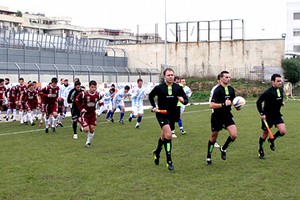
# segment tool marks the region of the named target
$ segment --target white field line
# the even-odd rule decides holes
[[[29,133],[37,132],[41,131],[45,131],[45,129],[38,128],[40,129],[32,130],[22,131],[16,132],[12,132],[0,134],[0,136],[16,135],[18,134]],[[199,112],[204,112],[211,111],[211,109],[206,109],[202,110],[198,110],[190,111],[186,111],[184,112],[185,114]],[[153,116],[143,117],[143,119],[147,119],[154,118],[155,116],[154,114]],[[106,122],[99,122],[98,124],[104,123],[108,123]],[[73,126],[65,126],[63,127],[67,127],[69,128]],[[250,105],[246,105],[244,106],[248,106]],[[30,126],[30,125],[31,124],[27,125]]]
[[[0,136],[14,135],[19,134],[25,133],[29,133],[41,131],[44,131],[44,129],[37,129],[35,130],[22,131],[18,132],[12,132],[0,134]]]

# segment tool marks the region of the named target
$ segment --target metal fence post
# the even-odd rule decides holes
[[[137,70],[139,73],[139,78],[141,78],[141,72],[142,72],[138,67]]]
[[[51,41],[50,44],[52,44],[54,49],[54,55],[53,60],[54,58],[54,64],[56,64],[55,60],[56,62],[56,47]]]
[[[79,49],[80,55],[80,65],[82,65],[82,49],[77,43],[76,45],[77,47],[76,46],[76,51],[78,46]]]
[[[38,82],[40,82],[40,67],[35,63],[34,65],[37,67],[38,71]]]
[[[102,71],[102,82],[104,82],[104,78],[105,78],[104,74],[105,72],[103,68],[103,67],[100,66],[100,67]]]
[[[26,46],[23,40],[20,39],[21,43],[22,41],[24,51],[23,55],[24,57],[23,58],[23,62],[26,63]]]
[[[147,70],[150,74],[150,82],[152,82],[152,75],[151,71],[147,68],[146,67]]]
[[[112,68],[115,70],[116,74],[116,82],[118,85],[118,72],[115,67]]]
[[[15,64],[18,70],[18,81],[20,78],[20,68],[16,62],[15,63]]]
[[[55,67],[56,71],[56,78],[58,78],[58,76],[59,72],[58,74],[59,70],[58,67],[54,64],[52,65]]]
[[[75,69],[72,65],[68,65],[72,68],[73,72],[73,81],[75,78]]]
[[[70,64],[69,57],[69,46],[67,44],[63,44],[67,47],[67,53],[66,51],[67,55],[67,64]],[[74,81],[74,78],[73,79]]]
[[[116,61],[116,53],[114,49],[115,48],[110,48],[113,50],[114,54],[114,67],[116,67],[116,63],[115,65]]]
[[[126,56],[126,50],[125,49],[121,49],[124,53],[124,67],[126,67],[126,58],[125,60]]]
[[[37,40],[36,44],[37,43],[39,47],[39,64],[41,64],[41,58],[42,57],[41,53],[42,55],[41,50],[41,45]]]
[[[90,70],[88,66],[84,65],[87,69],[88,71],[88,82],[90,82]]]
[[[9,62],[9,45],[8,41],[4,38],[4,40],[7,44],[6,51],[7,49],[6,61]]]
[[[128,73],[128,82],[130,82],[130,72],[128,68],[127,67],[125,68]]]
[[[92,66],[94,66],[94,52],[92,47],[89,47],[91,51],[92,57]]]

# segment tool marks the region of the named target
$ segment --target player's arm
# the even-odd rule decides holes
[[[219,94],[218,96],[217,88],[213,88],[211,92],[212,92],[211,95],[210,104],[209,104],[211,109],[220,109],[226,106],[225,102],[222,102],[222,100],[218,98]]]
[[[210,104],[210,108],[213,109],[219,109],[223,107],[224,105],[225,107],[225,103],[218,103],[211,101]]]
[[[63,87],[59,87],[58,92],[58,97],[63,97],[64,91]]]
[[[193,92],[192,91],[189,87],[188,92],[189,90],[188,94],[188,98],[190,98],[191,97]]]
[[[182,104],[187,105],[189,101],[187,96],[182,87],[179,87],[179,91],[181,96],[178,97],[178,99]]]
[[[20,105],[21,103],[24,98],[24,93],[20,93],[19,101]]]
[[[103,99],[101,94],[99,93],[101,92],[97,92],[100,94],[98,94],[98,98],[96,102],[96,104],[100,104],[104,101],[100,101]]]
[[[267,91],[265,91],[258,99],[256,102],[256,105],[257,109],[261,116],[265,115],[264,114],[264,111],[262,105],[262,104],[265,100],[267,93]]]
[[[41,98],[39,94],[37,92],[36,96],[39,106],[41,103]]]
[[[213,96],[210,103],[210,108],[213,109],[219,109],[224,107],[229,106],[231,105],[231,101],[230,99],[226,99],[224,103],[219,103],[216,99],[215,100]]]
[[[73,89],[75,88],[71,89],[67,97],[67,102],[69,103],[73,103],[73,101],[74,97],[72,97],[75,89]]]
[[[80,111],[83,111],[84,110],[83,105],[83,92],[79,93],[76,97],[75,100],[77,107]]]
[[[185,92],[188,98],[190,98],[192,94],[192,93],[191,89],[187,86],[184,87],[184,92]]]
[[[155,86],[151,92],[149,93],[148,98],[152,107],[155,108],[157,107],[154,99],[157,94],[158,88],[158,86]]]
[[[5,87],[4,97],[3,97],[6,105],[7,103],[8,105],[8,95],[9,89],[6,89]]]
[[[42,89],[41,96],[46,97],[48,97],[48,92],[47,87],[45,87]]]
[[[284,98],[285,100],[284,95],[285,95],[283,90],[282,87],[280,91],[281,93],[282,98],[283,96],[282,103],[281,107],[282,105],[282,107],[285,106],[285,105]]]
[[[8,97],[8,95],[10,91],[10,88],[6,89],[5,90],[5,95],[4,95],[7,99]]]

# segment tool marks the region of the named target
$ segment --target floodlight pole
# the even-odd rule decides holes
[[[165,39],[164,43],[165,49],[165,62],[164,69],[167,68],[167,7],[166,9],[167,5],[167,0],[165,0]]]

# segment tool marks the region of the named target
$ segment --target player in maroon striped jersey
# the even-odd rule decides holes
[[[63,126],[62,121],[64,113],[65,108],[64,103],[64,98],[60,97],[58,97],[58,116],[57,125],[61,126],[62,128]]]
[[[36,125],[35,124],[33,120],[32,112],[36,109],[38,109],[38,104],[40,103],[40,99],[37,91],[35,90],[34,85],[35,84],[31,83],[27,86],[29,87],[21,94],[20,98],[20,102],[24,101],[25,103],[25,108],[27,112],[27,116],[32,126]]]
[[[24,82],[24,79],[23,78],[19,78],[19,85],[16,86],[17,90],[17,99],[18,103],[17,104],[19,107],[20,122],[22,125],[25,121],[25,125],[27,123],[27,119],[25,117],[24,119],[25,113],[24,114],[25,106],[24,101],[20,102],[20,97],[23,92],[24,92],[27,87]]]
[[[40,121],[39,123],[39,127],[42,127],[43,123],[43,120],[45,120],[45,110],[46,96],[43,95],[43,90],[41,89],[43,89],[40,85],[38,88],[37,86],[39,97],[40,95],[41,103],[40,107],[41,115]]]
[[[7,95],[8,105],[6,121],[8,121],[10,117],[10,113],[14,114],[13,115],[12,121],[16,121],[16,116],[17,100],[17,90],[16,86],[13,86],[8,89],[8,97]]]
[[[88,133],[87,138],[87,140],[85,146],[87,147],[91,147],[91,140],[93,139],[94,133],[94,129],[97,123],[96,114],[96,106],[98,102],[101,98],[100,93],[96,91],[97,87],[97,82],[93,80],[89,82],[89,90],[79,93],[75,101],[77,106],[80,111],[81,115],[81,125],[83,128],[83,132]]]
[[[56,131],[56,127],[55,126],[57,122],[58,113],[58,105],[57,101],[59,93],[59,88],[57,85],[58,80],[56,79],[58,78],[54,77],[49,85],[42,89],[42,96],[45,97],[45,111],[46,115],[45,120],[45,133],[48,133],[49,123],[49,118],[51,114],[52,116],[52,132],[54,132]]]
[[[10,84],[10,80],[9,78],[5,78],[4,81],[4,85],[6,88],[6,100],[3,111],[5,111],[7,114],[8,106],[8,98],[7,100],[9,93],[9,91],[12,86],[11,82]],[[3,118],[6,118],[6,121],[8,121],[7,115]]]
[[[41,99],[39,103],[39,105],[38,103],[37,110],[36,108],[32,114],[33,119],[38,120],[39,118],[38,116],[40,112],[41,106]],[[31,82],[34,84],[34,89],[37,93],[40,99],[42,98],[40,96],[40,90],[42,89],[41,86],[38,85],[36,81]]]
[[[5,105],[6,97],[6,88],[4,84],[4,79],[0,78],[0,115],[3,108],[4,103]],[[0,120],[1,122],[1,117]]]

